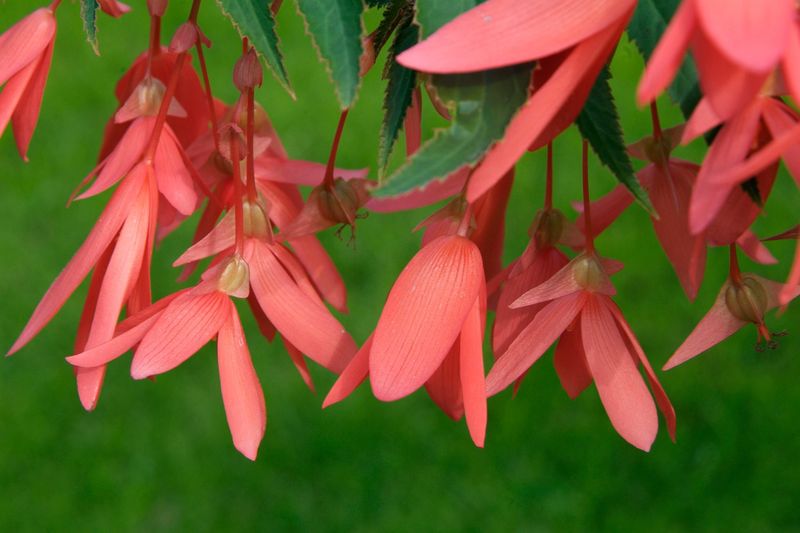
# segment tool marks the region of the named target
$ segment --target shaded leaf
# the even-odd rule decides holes
[[[681,0],[640,0],[629,25],[627,29],[629,36],[647,62],[679,4]],[[668,91],[671,98],[680,108],[684,116],[688,119],[701,97],[696,67],[690,56],[686,56]]]
[[[218,5],[224,14],[229,18],[240,35],[248,38],[250,42],[269,67],[282,86],[294,97],[278,44],[278,37],[275,31],[275,22],[271,10],[267,8],[266,2],[259,0],[217,0]]]
[[[297,6],[306,23],[306,28],[312,39],[322,60],[326,63],[340,103],[343,109],[351,107],[355,100],[359,84],[360,57],[362,53],[361,35],[362,31],[361,17],[363,9],[362,0],[297,0]]]
[[[403,123],[407,110],[412,101],[412,94],[416,84],[416,73],[412,70],[405,68],[394,60],[396,55],[416,44],[418,37],[418,30],[416,26],[409,24],[399,30],[393,43],[387,63],[386,76],[388,80],[384,101],[384,117],[382,125],[379,152],[379,168],[384,169]]]
[[[594,84],[584,107],[576,120],[576,124],[581,134],[590,144],[602,163],[609,168],[618,180],[627,187],[640,204],[653,214],[654,210],[648,196],[637,180],[625,146],[615,102],[608,83],[610,73],[606,65],[601,72]]]
[[[396,28],[403,26],[410,22],[413,16],[413,4],[406,0],[392,0],[385,8],[381,21],[376,29],[372,34],[374,48],[376,57],[378,55]]]
[[[97,0],[81,0],[80,14],[83,22],[83,25],[88,41],[94,50],[95,54],[99,55],[99,49],[97,37],[97,31],[96,20],[97,10],[99,6]]]

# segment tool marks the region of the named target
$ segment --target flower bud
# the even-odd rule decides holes
[[[324,218],[332,222],[344,224],[352,224],[356,217],[358,209],[361,207],[361,196],[352,183],[342,178],[336,178],[333,187],[329,189],[323,185],[317,189],[316,199],[320,213]]]
[[[147,4],[148,10],[152,16],[162,17],[167,7],[167,0],[147,0]]]
[[[270,232],[270,225],[268,219],[268,211],[261,201],[253,202],[245,201],[243,204],[243,211],[244,233],[249,236],[258,237],[262,238],[268,236]]]
[[[763,323],[763,317],[768,305],[766,289],[756,280],[750,277],[745,277],[738,283],[731,283],[727,289],[725,295],[725,302],[729,310],[733,316],[741,320],[758,324]]]
[[[594,291],[600,288],[606,276],[604,271],[597,258],[593,255],[585,255],[575,260],[572,268],[573,275],[577,284],[589,291]]]
[[[233,80],[236,87],[242,92],[262,85],[263,77],[262,69],[258,57],[252,48],[242,55],[236,63],[234,69]]]
[[[538,248],[554,247],[560,240],[566,224],[566,218],[560,210],[556,209],[542,209],[537,212],[534,220],[529,229],[529,235],[534,241]]]
[[[249,291],[249,266],[242,258],[237,255],[228,260],[227,264],[222,268],[217,285],[219,290],[233,296],[238,296]]]
[[[183,53],[195,46],[198,40],[198,31],[196,25],[191,22],[185,22],[179,26],[173,36],[169,46],[169,51],[176,53]]]

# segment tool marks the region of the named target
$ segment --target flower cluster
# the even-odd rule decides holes
[[[528,370],[554,345],[554,370],[569,398],[575,398],[593,383],[614,430],[633,446],[648,451],[657,435],[659,410],[674,441],[677,415],[648,358],[617,303],[611,278],[623,265],[598,253],[594,239],[637,199],[648,205],[655,234],[687,297],[694,300],[704,279],[708,247],[728,247],[731,267],[713,307],[664,365],[667,370],[709,349],[749,323],[755,325],[760,349],[777,346],[764,315],[800,295],[800,246],[785,285],[739,269],[740,250],[758,264],[777,262],[751,228],[768,201],[781,160],[800,184],[800,116],[791,102],[800,99],[800,34],[797,5],[791,0],[746,0],[723,7],[710,0],[683,0],[650,56],[636,94],[640,104],[650,104],[653,134],[612,155],[640,159],[645,164],[605,197],[590,200],[589,149],[597,138],[582,128],[583,198],[574,222],[553,204],[552,142],[591,107],[598,83],[626,28],[635,38],[636,0],[486,1],[435,28],[426,28],[438,0],[372,2],[385,8],[382,25],[361,41],[356,76],[366,75],[393,30],[397,32],[386,73],[399,72],[411,80],[401,113],[386,118],[405,130],[408,164],[428,160],[430,174],[399,194],[382,195],[383,182],[369,179],[367,170],[337,169],[336,156],[350,106],[342,110],[326,164],[290,158],[255,93],[264,81],[259,51],[246,36],[231,72],[240,97],[231,104],[214,98],[203,54],[211,43],[198,24],[199,0],[164,47],[160,29],[167,1],[149,0],[150,44],[116,84],[117,108],[107,123],[97,163],[69,200],[83,200],[114,189],[95,226],[41,299],[8,354],[19,351],[41,331],[88,276],[89,287],[69,363],[74,369],[80,401],[88,411],[97,407],[107,365],[133,350],[130,372],[134,379],[150,378],[174,369],[215,339],[222,397],[235,448],[254,460],[266,428],[266,403],[239,317],[245,302],[267,340],[279,336],[304,382],[313,390],[307,359],[338,375],[322,406],[342,401],[367,379],[377,400],[396,401],[424,387],[433,402],[452,420],[464,419],[475,446],[485,445],[489,396],[520,386]],[[418,226],[423,232],[420,249],[396,278],[371,335],[359,347],[334,314],[348,312],[345,282],[315,234],[336,227],[354,237],[362,213],[409,210],[448,200]],[[56,35],[57,0],[15,23],[0,36],[0,135],[10,122],[20,155],[25,160],[41,108]],[[504,223],[518,160],[528,151],[547,149],[547,179],[541,207],[530,224],[528,246],[519,257],[503,267]],[[484,120],[492,111],[462,119],[483,102],[470,101],[474,73],[515,77],[521,71],[527,88],[506,124],[474,154],[474,142],[491,124],[470,130],[470,120]],[[197,212],[199,218],[192,243],[175,262],[185,283],[202,264],[205,269],[194,285],[155,299],[151,289],[151,268],[157,243]],[[662,130],[655,100],[687,64],[696,69],[701,96],[684,123]],[[439,113],[468,133],[439,153],[421,138],[422,87]],[[700,164],[673,156],[675,147],[696,140],[710,144]],[[97,3],[108,16],[121,17],[131,8],[112,0]],[[488,331],[494,361],[486,365],[483,340]],[[456,158],[463,151],[470,154],[449,167],[432,156]],[[797,226],[770,239],[798,239]],[[480,88],[488,95],[497,87],[488,82]]]

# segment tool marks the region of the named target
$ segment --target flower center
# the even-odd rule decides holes
[[[541,209],[537,213],[533,222],[530,227],[528,232],[538,248],[554,247],[560,240],[564,230],[566,219],[562,212],[557,209]]]
[[[249,236],[262,238],[267,236],[270,232],[270,226],[267,214],[267,210],[263,205],[261,201],[252,202],[248,201],[243,201],[243,213],[244,233]]]
[[[584,255],[578,258],[572,266],[572,270],[575,281],[584,289],[590,291],[595,291],[601,287],[606,276],[602,266],[594,255]]]
[[[758,324],[763,324],[763,319],[767,306],[767,295],[763,286],[756,279],[749,277],[744,277],[740,283],[733,283],[727,288],[725,296],[725,302],[732,315],[741,320]]]
[[[234,295],[243,291],[249,285],[249,269],[248,265],[242,258],[237,255],[228,260],[219,277],[218,284],[218,289],[230,295]]]

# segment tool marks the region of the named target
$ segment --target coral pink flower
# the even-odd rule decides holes
[[[592,253],[584,253],[573,260],[547,281],[530,290],[514,302],[513,307],[545,304],[498,359],[486,378],[487,394],[496,394],[521,377],[555,340],[560,338],[555,355],[555,366],[562,384],[570,397],[574,398],[593,381],[613,426],[626,441],[643,450],[649,450],[658,430],[658,419],[653,399],[637,368],[641,364],[659,408],[665,416],[670,437],[675,438],[675,413],[637,340],[619,309],[610,297],[615,291],[599,258]]]
[[[451,418],[458,419],[464,414],[471,437],[476,445],[482,447],[484,443],[487,417],[482,352],[483,326],[485,314],[485,282],[480,251],[474,243],[461,235],[452,233],[434,238],[424,246],[403,270],[391,290],[374,332],[344,371],[326,398],[324,407],[338,402],[348,395],[369,375],[374,396],[383,401],[393,401],[408,395],[424,385],[432,398]]]
[[[763,339],[767,347],[775,348],[772,336],[764,323],[764,313],[780,305],[779,297],[785,290],[787,286],[750,273],[744,273],[735,278],[731,277],[727,280],[720,291],[712,307],[692,332],[662,368],[668,370],[689,360],[724,340],[749,323],[754,324],[758,331],[759,342]],[[793,287],[788,301],[800,295],[800,289]]]
[[[117,18],[129,12],[131,8],[127,5],[123,3],[116,0],[97,0],[98,4],[102,11],[111,16]]]
[[[687,48],[691,46],[698,68],[702,90],[717,115],[725,121],[753,99],[776,68],[782,67],[787,79],[795,79],[799,72],[797,62],[792,60],[800,50],[800,44],[796,22],[796,8],[794,0],[777,0],[766,2],[755,0],[739,0],[732,2],[717,0],[683,0],[650,59],[639,86],[637,96],[640,103],[650,102],[667,87],[676,74]]]
[[[223,401],[235,448],[254,461],[266,427],[266,410],[263,392],[251,360],[236,308],[230,297],[248,297],[248,263],[235,256],[220,263],[205,273],[203,281],[197,286],[155,304],[121,323],[118,328],[119,334],[108,342],[67,358],[70,363],[81,368],[94,368],[105,364],[137,345],[131,367],[131,374],[134,379],[143,379],[158,375],[177,367],[212,339],[217,337],[218,364]]]
[[[4,132],[10,120],[11,121],[18,150],[22,158],[27,161],[27,151],[38,120],[45,86],[50,68],[56,31],[56,21],[52,7],[38,9],[17,23],[0,36],[0,86],[4,86],[0,95],[0,137]]]

